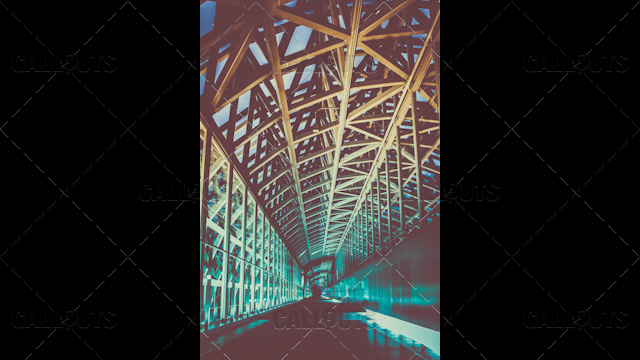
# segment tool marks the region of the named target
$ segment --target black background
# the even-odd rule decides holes
[[[198,83],[198,4],[163,4],[156,2],[33,2],[1,0],[0,19],[3,43],[0,151],[3,197],[0,274],[2,301],[0,324],[3,330],[1,358],[144,359],[197,358],[199,353],[197,289],[198,285],[197,204],[198,164],[197,155]],[[15,58],[36,58],[56,54],[63,62],[67,55],[74,55],[79,48],[76,60],[111,56],[114,71],[83,66],[57,73],[36,64],[35,71],[20,71]],[[21,328],[16,315],[50,316],[54,310],[63,318],[72,311],[68,328]],[[75,321],[99,313],[112,314],[113,328]],[[67,68],[79,63],[72,60]]]
[[[442,351],[443,357],[473,359],[513,358],[518,359],[633,359],[638,330],[638,230],[636,224],[638,195],[634,173],[639,152],[637,87],[640,67],[640,57],[632,37],[639,33],[640,11],[637,0],[596,3],[571,1],[555,2],[493,2],[443,3],[441,76],[443,100],[444,163],[442,180],[452,190],[442,203],[441,259],[442,289]],[[592,67],[571,67],[553,66],[533,68],[528,60],[570,57],[575,61],[589,52]],[[595,60],[625,56],[626,73],[600,70]],[[494,197],[474,195],[473,190],[485,186],[492,189]],[[621,321],[608,326],[603,321],[615,314]]]
[[[197,48],[197,3],[118,2],[27,2],[1,0],[0,19],[3,40],[0,115],[0,161],[3,194],[0,251],[2,358],[35,359],[63,355],[67,358],[197,358],[199,351],[198,330],[196,218],[199,206],[185,191],[197,191],[196,129],[198,102]],[[442,184],[451,191],[442,202],[442,352],[445,357],[473,359],[634,358],[633,348],[637,333],[638,240],[635,179],[639,112],[636,99],[640,65],[635,39],[640,23],[640,11],[633,0],[589,4],[575,1],[561,2],[443,2],[441,58],[445,145]],[[113,313],[115,327],[48,329],[16,328],[16,314],[36,314],[53,309],[61,314]],[[115,71],[19,71],[16,58],[77,54],[114,57]],[[573,71],[569,68],[527,69],[528,57],[553,59],[565,54],[576,60],[587,52],[595,59],[625,56],[626,71]],[[586,310],[586,326],[534,318],[529,314],[578,314]],[[600,319],[615,312],[625,325],[595,328]],[[474,196],[473,188],[494,188],[495,200]]]

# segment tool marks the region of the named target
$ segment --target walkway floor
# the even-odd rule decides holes
[[[368,359],[381,360],[403,360],[440,359],[431,350],[411,340],[384,330],[366,324],[363,310],[348,304],[322,300],[306,299],[302,301],[256,318],[241,326],[235,327],[213,336],[207,341],[201,342],[201,360],[217,359],[232,360],[313,360],[317,359],[342,360],[364,360]]]

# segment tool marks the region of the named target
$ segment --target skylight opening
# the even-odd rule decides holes
[[[217,64],[216,68],[216,72],[214,82],[217,82],[217,80],[228,59],[228,57],[224,59],[219,63]]]
[[[251,90],[248,90],[243,94],[239,97],[238,102],[237,109],[237,113],[240,113],[249,107],[251,95]]]
[[[258,47],[257,43],[254,42],[249,45],[249,47],[254,56],[258,62],[259,65],[262,66],[268,64],[268,60],[267,60],[259,46]]]
[[[216,3],[211,1],[207,1],[200,5],[200,37],[201,37],[210,32],[213,28],[215,18],[216,8]]]
[[[305,49],[312,33],[313,29],[300,25],[295,30],[288,47],[285,53],[285,57],[286,56],[296,53]]]
[[[265,84],[261,82],[259,85],[260,85],[261,90],[262,90],[264,95],[268,98],[270,97],[270,94],[266,86],[267,85],[263,85]]]
[[[234,142],[241,138],[242,137],[246,134],[247,128],[246,124],[244,124],[235,132],[234,137]]]
[[[300,85],[301,85],[311,80],[313,77],[314,72],[316,64],[310,64],[304,68],[303,72],[301,76]]]
[[[206,76],[207,72],[206,72],[200,76],[200,95],[202,95],[204,91],[204,89],[206,82]]]
[[[228,122],[231,108],[229,103],[219,111],[213,115],[213,117],[218,127],[221,127]]]
[[[279,47],[279,45],[281,40],[282,40],[284,34],[284,30],[283,32],[280,32],[276,34],[276,40]]]
[[[283,78],[283,79],[285,90],[288,90],[291,86],[296,73],[295,72],[291,72],[289,73],[284,75]]]

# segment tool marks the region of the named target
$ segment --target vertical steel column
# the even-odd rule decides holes
[[[412,110],[413,136],[414,155],[416,164],[416,177],[417,205],[417,222],[415,223],[420,223],[420,219],[422,218],[423,208],[423,196],[422,192],[423,186],[423,180],[421,166],[421,155],[419,138],[420,120],[416,117],[415,100],[415,93],[412,92],[411,105]]]
[[[274,255],[275,243],[275,232],[273,228],[272,224],[270,224],[270,235],[269,239],[270,245],[270,273],[269,277],[270,279],[269,283],[270,285],[269,308],[272,308],[274,306],[275,290],[275,259]]]
[[[273,305],[273,295],[274,291],[273,280],[273,272],[274,268],[273,263],[274,258],[273,247],[274,240],[273,236],[272,225],[270,222],[269,227],[269,261],[268,272],[269,270],[268,277],[269,281],[268,302],[268,308],[270,309]]]
[[[375,225],[373,207],[373,196],[374,188],[371,184],[371,188],[368,194],[368,202],[369,206],[368,211],[368,217],[369,221],[368,228],[369,230],[369,226],[371,230],[370,233],[370,241],[368,241],[367,258],[369,255],[372,251],[372,247],[374,243],[375,239],[374,238],[374,227]]]
[[[288,271],[288,254],[286,248],[282,242],[283,260],[283,268],[282,272],[283,276],[282,278],[283,290],[283,304],[286,303],[288,290],[288,280],[287,282],[288,275],[287,277]]]
[[[200,210],[200,239],[204,241],[206,236],[206,230],[208,215],[208,210],[207,201],[209,190],[210,169],[211,155],[211,147],[212,137],[208,129],[205,129],[205,141],[203,151],[203,162],[200,170],[201,172],[200,181],[200,199],[201,203]]]
[[[359,221],[360,219],[359,214],[356,217],[355,223],[354,250],[354,263],[352,264],[353,268],[357,267],[358,261],[359,263],[359,254],[360,238],[361,238],[360,234]]]
[[[270,257],[270,225],[265,214],[265,234],[264,238],[265,244],[264,243],[263,253],[265,257],[265,261],[263,273],[263,281],[265,289],[264,297],[262,301],[264,302],[263,309],[266,310],[269,308],[269,302],[268,302],[270,290],[270,274],[269,276],[270,268],[269,266],[270,262],[269,255]]]
[[[272,307],[275,307],[277,304],[277,295],[278,291],[277,286],[278,285],[277,280],[278,271],[277,266],[278,266],[278,262],[277,255],[278,257],[277,248],[277,237],[275,231],[275,230],[272,226],[273,246],[273,253],[274,255],[272,261],[273,259],[273,296]]]
[[[377,223],[378,233],[378,249],[382,249],[382,223],[381,204],[382,198],[381,200],[380,185],[380,176],[379,172],[380,168],[376,168],[376,199],[377,215],[378,219]]]
[[[276,303],[279,305],[281,302],[281,287],[282,289],[281,282],[281,258],[280,245],[280,241],[278,237],[278,240],[276,244],[277,250],[276,248],[277,256],[277,273],[276,271],[277,277],[277,298]]]
[[[250,310],[252,314],[256,309],[256,298],[255,294],[256,290],[256,270],[257,262],[256,258],[257,252],[257,235],[258,221],[257,223],[258,204],[256,199],[254,199],[253,234],[253,254],[252,258],[253,266],[251,266],[251,305]]]
[[[287,260],[288,264],[287,269],[288,269],[287,284],[287,297],[288,301],[292,301],[294,299],[293,290],[293,282],[292,284],[293,278],[292,273],[293,269],[292,264],[292,259],[291,254],[288,253]]]
[[[348,257],[348,262],[347,271],[351,269],[353,264],[353,243],[355,227],[353,225],[350,231],[348,245],[348,254],[347,259]],[[354,220],[354,224],[355,226],[355,222]]]
[[[280,240],[278,236],[278,240],[276,244],[277,250],[276,248],[277,256],[277,273],[276,271],[277,279],[277,298],[276,303],[279,305],[281,302],[281,288],[282,290],[281,281],[281,257]]]
[[[280,281],[281,287],[281,304],[284,304],[286,296],[286,291],[285,293],[286,286],[285,279],[286,269],[286,265],[285,250],[283,242],[282,243],[282,239],[280,243],[281,251],[281,277]]]
[[[273,266],[272,265],[273,256],[272,245],[273,241],[271,228],[271,224],[269,222],[268,234],[269,234],[268,238],[267,251],[268,256],[267,273],[267,294],[266,305],[267,309],[270,309],[272,304],[271,299],[273,294],[272,273]]]
[[[365,242],[366,246],[364,251],[365,255],[365,259],[369,257],[369,244],[371,244],[370,240],[369,231],[369,224],[371,223],[371,219],[369,216],[369,210],[371,207],[369,204],[368,194],[365,194],[364,199],[364,225],[366,229],[365,236],[366,234],[366,238]]]
[[[353,267],[356,268],[359,261],[359,257],[360,235],[360,230],[359,226],[360,214],[356,215],[355,225],[354,223],[355,228],[354,247],[354,260]],[[357,208],[356,211],[358,211]]]
[[[368,201],[368,197],[369,196],[365,195],[364,204],[364,211],[365,239],[365,248],[364,246],[365,260],[368,256],[369,250],[369,216],[368,207],[369,209]]]
[[[259,309],[261,312],[264,308],[264,303],[265,279],[265,249],[266,229],[267,223],[266,219],[266,215],[263,211],[261,224],[262,228],[261,245],[261,260],[260,267],[261,265],[260,278],[260,288]]]
[[[284,286],[283,279],[283,273],[284,265],[282,259],[283,259],[282,244],[281,240],[279,238],[278,245],[278,251],[279,255],[278,260],[279,268],[278,275],[279,273],[278,282],[278,291],[279,295],[278,304],[281,305],[283,301],[283,290]]]
[[[278,249],[279,245],[278,242],[278,238],[274,233],[274,243],[273,274],[274,286],[273,307],[277,306],[278,302],[278,296],[279,288],[278,290],[279,266],[279,256]]]
[[[353,224],[352,228],[350,246],[351,257],[350,258],[350,265],[349,269],[353,268],[353,264],[355,263],[355,240],[356,234],[357,216]]]
[[[233,187],[233,172],[234,168],[232,164],[229,164],[227,175],[227,191],[225,225],[225,235],[223,241],[223,260],[221,296],[221,307],[220,316],[221,320],[225,319],[228,313],[227,304],[229,293],[228,271],[229,257],[228,251],[229,251],[231,219],[232,215]]]
[[[272,307],[276,307],[278,303],[278,281],[277,283],[279,269],[278,268],[278,250],[277,252],[278,244],[278,238],[273,230],[273,245],[274,249],[273,262],[273,298]]]
[[[354,230],[352,236],[351,246],[352,256],[351,268],[352,270],[355,266],[356,262],[357,250],[356,246],[357,244],[357,218],[356,216],[356,221],[354,221]]]
[[[363,236],[363,253],[365,259],[367,255],[368,232],[368,209],[367,198],[365,194],[364,198],[362,211],[363,215],[362,219],[362,223],[364,231]]]
[[[276,241],[274,245],[275,249],[275,251],[274,249],[276,255],[275,260],[274,270],[275,276],[274,274],[275,286],[276,293],[274,296],[275,302],[274,300],[274,305],[279,305],[280,301],[279,297],[280,293],[280,244],[279,237],[276,237]]]
[[[289,268],[288,266],[289,272],[288,280],[289,288],[288,286],[289,296],[289,301],[295,300],[293,279],[294,279],[293,274],[293,258],[291,254],[288,254],[288,258]]]
[[[349,228],[349,232],[347,235],[347,255],[346,257],[347,261],[347,265],[345,268],[345,273],[351,269],[351,238],[353,235],[353,227],[352,225],[350,230]]]
[[[289,273],[290,265],[288,252],[287,252],[284,259],[285,261],[285,274],[284,278],[285,290],[285,303],[289,301]]]
[[[390,243],[392,239],[392,228],[391,193],[390,167],[389,152],[388,150],[385,150],[385,171],[387,194],[387,199],[388,221],[388,236],[387,243]]]
[[[206,303],[208,281],[205,281],[204,276],[205,272],[204,268],[203,253],[206,252],[205,245],[202,243],[206,241],[206,230],[208,215],[208,211],[207,200],[209,188],[211,149],[211,135],[208,129],[205,128],[205,140],[203,150],[203,158],[200,171],[200,238],[201,242],[200,247],[200,267],[202,294],[201,293],[200,310],[201,312],[206,310],[205,319],[209,319],[210,307]]]
[[[278,275],[278,250],[277,252],[278,244],[278,239],[276,235],[274,230],[272,233],[273,239],[272,238],[273,246],[273,296],[272,307],[277,307],[278,281],[277,283]]]
[[[281,238],[280,245],[280,268],[281,266],[280,275],[280,304],[283,304],[285,301],[285,275],[286,267],[285,258],[284,247]]]
[[[378,236],[378,231],[379,224],[377,216],[378,212],[377,211],[377,180],[375,184],[372,181],[371,188],[371,202],[372,208],[371,206],[372,216],[372,244],[373,248],[372,250],[372,254],[376,252]],[[374,175],[374,179],[377,175],[377,169]]]
[[[366,215],[364,209],[365,209],[364,204],[360,208],[360,261],[358,262],[358,266],[364,259],[364,246],[367,240],[366,237],[365,226],[364,222],[366,221],[365,216]]]
[[[243,315],[246,313],[245,298],[246,287],[245,286],[246,256],[247,213],[247,199],[248,193],[246,185],[244,188],[242,199],[242,232],[241,230],[242,238],[242,245],[240,255],[241,260],[240,263],[240,280],[239,309],[239,315]]]
[[[357,251],[357,218],[356,218],[354,230],[352,238],[351,248],[352,250],[352,255],[351,270],[355,267],[357,260],[356,261]]]
[[[362,205],[359,211],[358,220],[358,260],[356,264],[356,267],[360,264],[363,254],[364,237],[363,226],[362,227],[363,221],[363,208]]]
[[[400,140],[400,124],[397,128],[396,139],[397,166],[398,174],[399,200],[398,199],[399,208],[399,222],[400,226],[399,230],[402,231],[404,228],[404,222],[403,199],[403,193],[404,191],[402,175],[402,153],[401,155],[402,146]]]

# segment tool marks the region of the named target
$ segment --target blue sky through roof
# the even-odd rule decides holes
[[[301,85],[309,81],[313,78],[313,74],[315,69],[315,64],[310,64],[304,68],[303,72],[301,76],[300,82],[299,84]]]
[[[221,62],[217,64],[216,69],[215,80],[213,81],[217,81],[218,78],[228,59],[229,58],[226,58],[221,61]]]
[[[283,75],[283,80],[286,91],[287,90],[291,87],[292,83],[296,73],[294,72],[290,72],[290,73]]]
[[[296,53],[305,49],[309,40],[311,34],[313,30],[310,28],[303,26],[298,26],[295,30],[286,52],[285,51],[285,56]]]
[[[213,29],[213,25],[215,16],[216,7],[216,3],[211,1],[207,1],[200,5],[200,37],[201,37]]]
[[[249,45],[250,50],[256,58],[257,61],[260,66],[264,65],[268,63],[268,61],[260,48],[257,44],[257,43],[254,42]]]
[[[228,121],[230,113],[231,107],[230,109],[230,104],[228,104],[219,111],[213,115],[214,120],[215,120],[217,125],[220,127],[226,123]]]
[[[247,91],[239,97],[238,101],[237,112],[239,113],[243,111],[249,107],[251,91],[250,89],[249,91]]]

